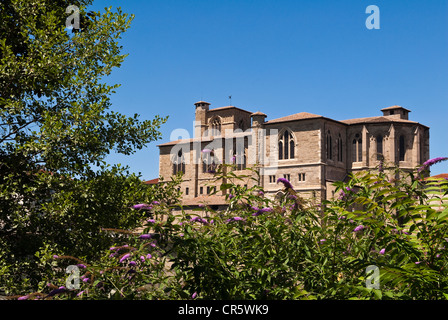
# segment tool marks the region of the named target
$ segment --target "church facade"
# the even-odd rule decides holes
[[[203,203],[217,207],[225,205],[224,197],[226,193],[220,191],[211,196],[223,181],[215,181],[216,167],[223,163],[232,164],[231,170],[237,175],[248,175],[255,179],[236,180],[232,182],[248,187],[257,184],[261,186],[268,197],[273,197],[283,190],[283,185],[276,182],[278,178],[287,178],[302,197],[317,200],[329,199],[335,196],[335,188],[333,182],[346,179],[349,173],[358,171],[378,168],[380,162],[411,170],[429,159],[429,127],[409,119],[410,110],[399,106],[386,107],[380,110],[382,114],[372,117],[343,120],[336,120],[310,113],[302,112],[267,121],[267,115],[261,112],[253,112],[233,106],[210,108],[210,102],[200,101],[195,104],[194,136],[159,144],[159,176],[168,182],[173,175],[183,172],[183,181],[180,187],[183,194],[183,205],[194,206]],[[249,168],[254,168],[261,174],[255,175]]]

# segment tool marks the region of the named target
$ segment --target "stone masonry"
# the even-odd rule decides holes
[[[257,182],[250,179],[234,182],[249,187],[256,183],[264,188],[266,196],[273,197],[283,191],[283,185],[277,183],[277,178],[287,178],[302,197],[318,201],[335,197],[333,182],[346,179],[350,172],[377,168],[382,159],[386,165],[398,165],[403,169],[412,169],[429,159],[429,127],[408,119],[410,110],[397,106],[393,106],[381,109],[383,115],[345,120],[336,120],[306,112],[302,112],[266,121],[267,115],[259,111],[254,113],[234,106],[229,106],[211,109],[208,102],[200,101],[195,104],[195,134],[193,138],[178,140],[160,144],[159,174],[166,182],[174,173],[183,172],[183,181],[180,187],[183,194],[183,205],[194,206],[204,202],[217,208],[225,206],[224,193],[220,192],[213,196],[207,196],[224,181],[214,181],[214,172],[218,163],[235,163],[235,174],[254,174],[246,168],[253,167],[260,171],[260,178]]]

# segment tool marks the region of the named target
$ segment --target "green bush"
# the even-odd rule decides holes
[[[68,299],[315,299],[445,299],[448,282],[446,267],[448,259],[445,248],[447,240],[448,216],[447,202],[448,180],[424,180],[418,172],[403,172],[397,169],[387,171],[363,172],[352,175],[348,182],[336,182],[337,198],[319,205],[301,199],[290,186],[288,181],[278,181],[286,186],[282,198],[271,200],[265,197],[260,187],[244,188],[234,183],[222,184],[219,191],[225,190],[229,205],[226,211],[216,212],[206,206],[197,210],[198,215],[182,213],[178,215],[171,213],[172,206],[166,202],[146,205],[153,217],[143,225],[138,233],[114,230],[124,236],[111,249],[104,250],[101,258],[92,261],[84,267],[84,261],[70,262],[71,257],[46,258],[53,272],[47,280],[55,289],[65,285],[68,276],[63,269],[70,264],[82,265],[80,286],[78,290],[57,289],[47,298]],[[378,289],[365,286],[370,276],[365,270],[370,265],[377,266],[380,273]],[[217,171],[217,178],[223,178],[223,171]],[[42,293],[27,298],[45,297]],[[239,179],[233,175],[226,180]],[[48,288],[45,294],[53,292]]]

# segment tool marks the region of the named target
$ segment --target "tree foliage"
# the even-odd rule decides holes
[[[142,217],[141,213],[131,209],[133,203],[152,197],[138,177],[117,166],[109,167],[104,160],[111,151],[129,155],[160,138],[159,128],[167,119],[156,115],[153,120],[140,120],[138,115],[128,116],[111,110],[110,96],[119,85],[108,85],[107,78],[114,68],[120,67],[126,57],[119,43],[121,36],[129,27],[133,16],[107,7],[103,12],[87,11],[91,1],[35,0],[8,0],[0,2],[0,228],[3,272],[10,278],[2,277],[2,282],[21,283],[20,278],[27,278],[30,284],[24,283],[22,287],[35,286],[40,274],[38,252],[44,248],[70,252],[76,255],[94,257],[99,249],[109,245],[113,239],[101,232],[101,228],[133,228]],[[70,4],[79,7],[80,29],[66,29],[66,21],[70,14],[65,11]]]

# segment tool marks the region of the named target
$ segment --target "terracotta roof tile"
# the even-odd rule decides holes
[[[381,109],[381,111],[391,110],[398,109],[403,109],[409,112],[411,112],[411,110],[405,108],[397,105],[393,105],[395,106],[392,106]]]
[[[377,123],[392,122],[409,123],[420,124],[417,122],[393,117],[385,116],[379,116],[377,117],[373,117],[357,118],[353,119],[341,120],[340,122],[348,124],[371,123]]]
[[[448,179],[448,173],[441,173],[443,174],[434,175],[436,176],[431,176],[431,178],[439,178]]]
[[[323,118],[323,116],[309,113],[307,112],[300,112],[302,113],[298,113],[280,118],[275,119],[267,121],[265,124],[267,124],[283,122],[298,120],[310,119],[317,118]]]
[[[215,108],[209,110],[208,112],[219,111],[229,109],[237,109],[247,113],[251,113],[253,112],[249,111],[233,106],[225,106],[221,107]]]
[[[152,184],[156,184],[160,181],[159,180],[158,178],[154,179],[153,179],[145,181],[143,183],[148,185]]]
[[[195,138],[185,139],[181,139],[173,141],[171,141],[157,145],[158,147],[162,146],[166,146],[178,144],[183,143],[189,143],[197,141],[198,142],[208,142],[213,141],[208,137],[202,137],[202,139]]]

